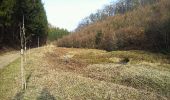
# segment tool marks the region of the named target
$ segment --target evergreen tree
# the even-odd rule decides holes
[[[23,18],[24,16],[26,34],[27,40],[28,41],[32,40],[32,46],[36,46],[38,38],[40,39],[40,45],[44,44],[46,42],[48,30],[48,24],[46,14],[42,3],[41,0],[0,0],[0,37],[0,44],[5,43],[3,44],[12,45],[17,44],[14,46],[19,46],[20,42],[19,27],[22,23],[23,22]]]
[[[18,19],[18,24],[22,23],[23,15],[25,19],[26,36],[30,40],[32,40],[32,43],[35,44],[37,43],[38,38],[40,38],[40,45],[45,43],[46,41],[48,29],[46,13],[45,12],[43,5],[40,0],[17,0],[16,13],[17,11],[16,15],[17,21]]]
[[[57,28],[49,24],[48,37],[49,42],[50,41],[57,40],[60,38],[65,37],[63,36],[69,35],[69,31],[65,29],[61,29],[57,27]]]
[[[12,23],[14,22],[13,19],[14,9],[13,9],[15,5],[15,0],[1,0],[0,3],[1,1],[0,6],[0,37],[1,35],[0,40],[1,45],[3,41],[4,42],[9,44],[11,40],[12,42],[14,38],[14,33],[12,31]]]

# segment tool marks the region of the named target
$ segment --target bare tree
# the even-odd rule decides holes
[[[113,4],[109,4],[111,5],[106,5],[103,10],[104,13],[108,16],[113,16],[114,15],[114,11],[115,9]]]
[[[38,49],[39,47],[39,35],[38,37]]]
[[[25,41],[26,43],[25,38],[25,33],[24,20],[24,15],[23,18],[23,23],[22,28],[20,24],[20,31],[21,45],[21,79],[22,89],[26,89],[26,83],[24,69],[24,65],[26,62],[25,63],[26,60],[25,55],[24,48],[25,43],[26,45]],[[25,59],[25,60],[24,60],[24,59]]]

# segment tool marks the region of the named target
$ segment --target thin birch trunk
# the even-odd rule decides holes
[[[24,22],[24,15],[23,18],[23,24],[22,29],[20,25],[20,30],[21,44],[21,81],[22,89],[26,89],[26,82],[24,70],[24,65],[26,64],[26,60],[25,56],[26,58],[24,51],[24,43],[27,41],[24,42],[25,35]]]

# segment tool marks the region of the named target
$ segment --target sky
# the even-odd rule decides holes
[[[104,5],[109,4],[109,3],[114,0],[42,0],[43,3],[46,11],[47,17],[49,23],[56,27],[64,28],[70,31],[73,31],[77,26],[82,19],[97,11],[97,9],[101,9]]]

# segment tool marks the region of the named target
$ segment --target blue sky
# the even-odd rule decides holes
[[[68,29],[70,31],[74,30],[77,26],[78,24],[81,20],[82,19],[94,12],[98,9],[102,8],[104,5],[108,4],[112,1],[115,1],[113,0],[43,0],[41,1],[45,4],[44,5],[46,12],[49,23],[57,27],[64,28]]]

